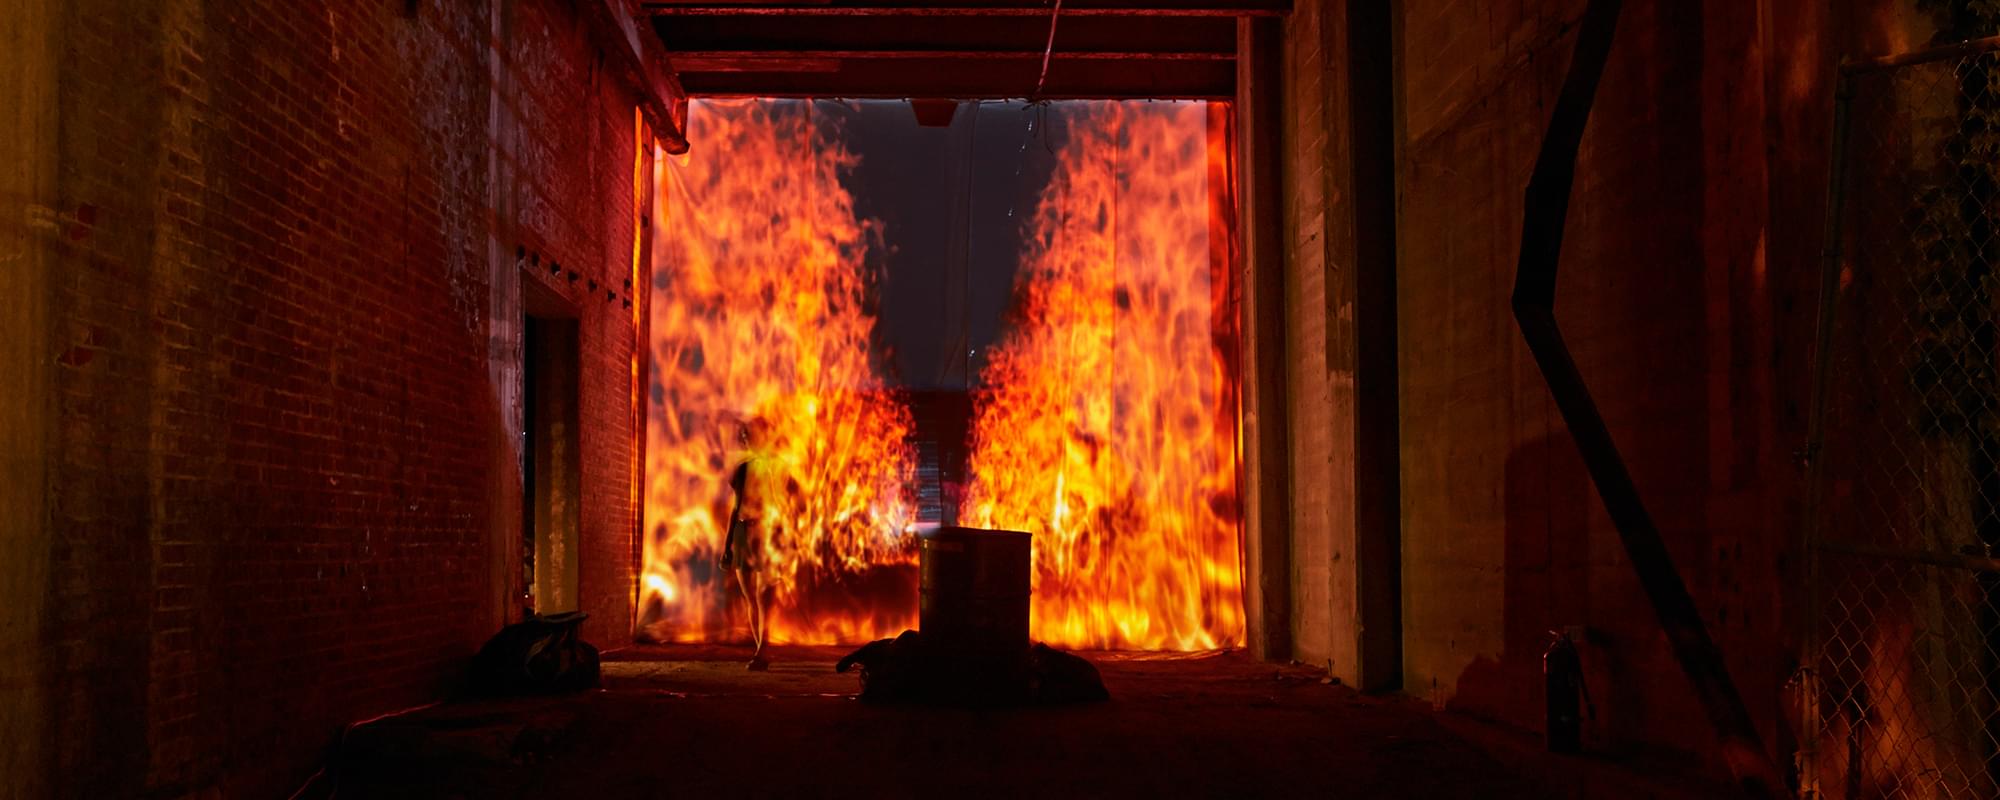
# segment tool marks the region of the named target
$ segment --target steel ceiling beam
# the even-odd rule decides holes
[[[1036,2],[971,0],[877,0],[830,2],[801,2],[794,0],[775,2],[714,2],[710,0],[649,0],[642,5],[642,14],[671,17],[723,16],[846,17],[1017,16],[1045,17],[1051,14],[1051,5]],[[1291,11],[1291,0],[1065,0],[1061,13],[1065,17],[1114,16],[1169,17],[1216,17],[1281,16]]]
[[[727,65],[755,63],[778,71],[795,62],[807,64],[859,60],[922,61],[1039,61],[1045,55],[1039,51],[919,51],[914,50],[868,51],[835,50],[815,51],[752,51],[681,51],[672,56],[672,65],[680,73],[715,71],[740,71]],[[1195,53],[1082,52],[1055,52],[1053,61],[1229,61],[1234,57],[1229,54]]]
[[[965,53],[1023,51],[1042,52],[1050,23],[1046,17],[939,17],[905,20],[852,17],[707,17],[654,17],[653,27],[670,54],[721,51],[752,51],[779,56],[791,52],[858,51],[953,51]],[[1148,18],[1088,17],[1062,20],[1055,52],[1174,54],[1205,54],[1232,58],[1235,53],[1235,20],[1223,18]]]
[[[691,97],[824,97],[897,99],[915,97],[990,98],[1022,98],[1034,90],[1040,68],[1039,59],[992,60],[944,59],[761,59],[729,64],[711,63],[708,71],[682,70],[681,81]],[[1170,61],[1131,59],[1092,61],[1058,59],[1051,65],[1042,99],[1189,99],[1226,100],[1234,95],[1234,60],[1186,60]]]

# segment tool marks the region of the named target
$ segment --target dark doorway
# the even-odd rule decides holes
[[[579,377],[579,337],[577,321],[560,302],[535,303],[532,290],[524,327],[523,381],[524,457],[523,582],[527,612],[549,614],[578,610],[578,540],[581,493],[578,423]]]

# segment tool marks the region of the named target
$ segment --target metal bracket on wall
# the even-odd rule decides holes
[[[1722,657],[1643,502],[1602,417],[1562,337],[1553,310],[1555,287],[1577,155],[1617,26],[1623,0],[1592,0],[1583,15],[1574,54],[1526,191],[1521,248],[1511,306],[1518,325],[1584,461],[1683,672],[1690,680],[1719,736],[1723,757],[1741,786],[1754,797],[1784,797],[1784,783],[1766,753],[1753,722]]]

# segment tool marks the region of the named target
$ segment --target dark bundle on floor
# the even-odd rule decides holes
[[[840,660],[835,669],[843,674],[858,665],[863,689],[859,699],[874,703],[914,703],[973,706],[1009,706],[1062,704],[1105,701],[1110,698],[1094,665],[1084,658],[1037,643],[1017,654],[969,651],[928,644],[918,631],[906,631],[897,638],[876,641],[862,647]]]
[[[552,694],[595,688],[600,682],[600,660],[597,648],[580,640],[579,627],[587,616],[579,611],[547,616],[537,615],[504,628],[484,645],[474,659],[468,679],[468,692],[475,696],[519,696]]]

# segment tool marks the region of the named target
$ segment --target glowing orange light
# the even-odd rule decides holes
[[[850,643],[892,635],[915,625],[914,546],[906,534],[914,460],[907,443],[909,412],[884,391],[869,362],[875,318],[864,309],[866,234],[837,175],[854,161],[837,143],[815,131],[809,104],[712,100],[692,105],[688,128],[700,147],[663,170],[658,203],[669,208],[658,231],[661,253],[650,315],[654,371],[661,396],[650,414],[641,627],[656,640],[692,641],[747,638],[747,623],[734,581],[716,566],[731,500],[726,477],[744,455],[736,436],[740,421],[753,413],[771,422],[772,440],[766,447],[786,488],[773,502],[775,530],[758,556],[773,588],[769,640],[776,643]],[[880,590],[885,577],[898,591]]]
[[[962,517],[975,526],[1029,531],[1034,537],[1033,632],[1037,639],[1064,646],[1187,650],[1239,645],[1244,638],[1236,508],[1237,460],[1232,426],[1216,424],[1231,378],[1212,336],[1206,107],[1198,103],[1098,104],[1074,118],[1053,177],[1032,219],[1033,233],[1017,287],[1023,312],[982,375],[987,388],[977,399],[970,488]]]
[[[1053,176],[1031,220],[1011,331],[990,358],[976,402],[969,489],[959,515],[963,524],[1028,531],[1035,536],[1034,637],[1064,646],[1185,650],[1233,646],[1243,642],[1232,382],[1215,323],[1220,305],[1211,278],[1208,108],[1198,103],[1104,104],[1066,109],[1071,124]],[[649,425],[642,607],[653,638],[682,641],[743,639],[746,629],[733,581],[715,568],[730,498],[725,479],[737,460],[735,420],[753,412],[774,423],[771,450],[787,482],[765,560],[776,588],[770,640],[780,643],[855,643],[916,627],[909,414],[883,387],[870,366],[875,319],[866,311],[868,225],[859,222],[838,174],[854,161],[831,137],[816,133],[806,105],[751,101],[696,102],[688,124],[698,150],[659,168],[659,261],[650,313],[656,393]]]

